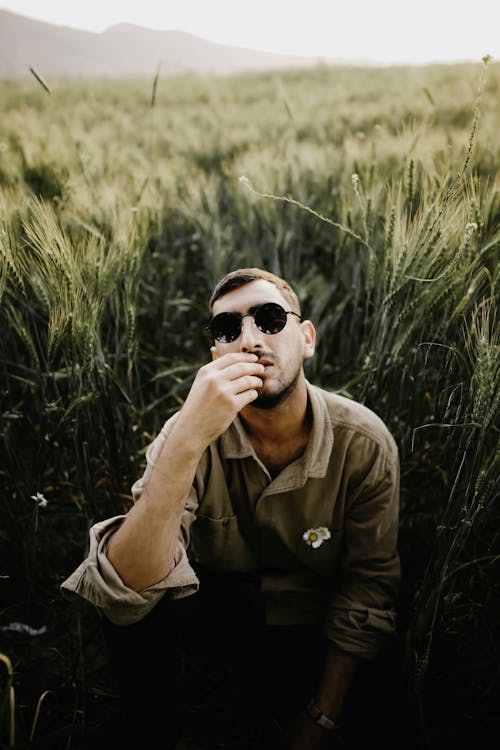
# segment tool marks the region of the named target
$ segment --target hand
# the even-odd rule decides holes
[[[290,750],[338,750],[345,747],[337,731],[329,731],[314,723],[305,710],[295,717],[291,725]]]
[[[183,431],[192,445],[193,441],[203,450],[227,429],[239,411],[256,399],[263,383],[260,376],[264,371],[264,366],[257,363],[258,358],[257,354],[236,352],[224,355],[202,367],[198,372],[180,414],[174,429],[178,436]]]

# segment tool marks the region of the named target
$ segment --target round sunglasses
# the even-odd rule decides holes
[[[255,324],[259,330],[265,334],[275,334],[283,330],[287,322],[287,315],[292,314],[301,319],[301,316],[293,311],[287,311],[280,305],[276,303],[266,303],[254,308],[251,312],[244,314],[233,312],[223,312],[213,317],[206,329],[213,339],[225,344],[235,341],[241,334],[243,317],[253,317]]]

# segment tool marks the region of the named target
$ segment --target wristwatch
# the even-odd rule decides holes
[[[307,711],[312,720],[317,724],[323,728],[329,731],[339,730],[340,728],[339,724],[334,721],[326,715],[322,713],[321,709],[315,704],[314,699],[311,699],[307,705]]]

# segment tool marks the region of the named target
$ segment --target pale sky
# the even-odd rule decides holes
[[[157,29],[181,29],[216,42],[268,51],[345,60],[363,60],[383,63],[479,60],[486,54],[500,58],[500,2],[496,0],[132,0],[0,0],[0,8],[52,23],[92,31],[100,31],[117,23],[126,22]]]

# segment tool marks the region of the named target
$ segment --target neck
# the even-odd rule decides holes
[[[262,444],[272,443],[278,440],[289,442],[301,435],[309,432],[308,403],[307,387],[305,377],[302,373],[293,392],[281,403],[270,409],[263,409],[255,408],[250,405],[244,408],[240,413],[240,417],[250,438]]]

